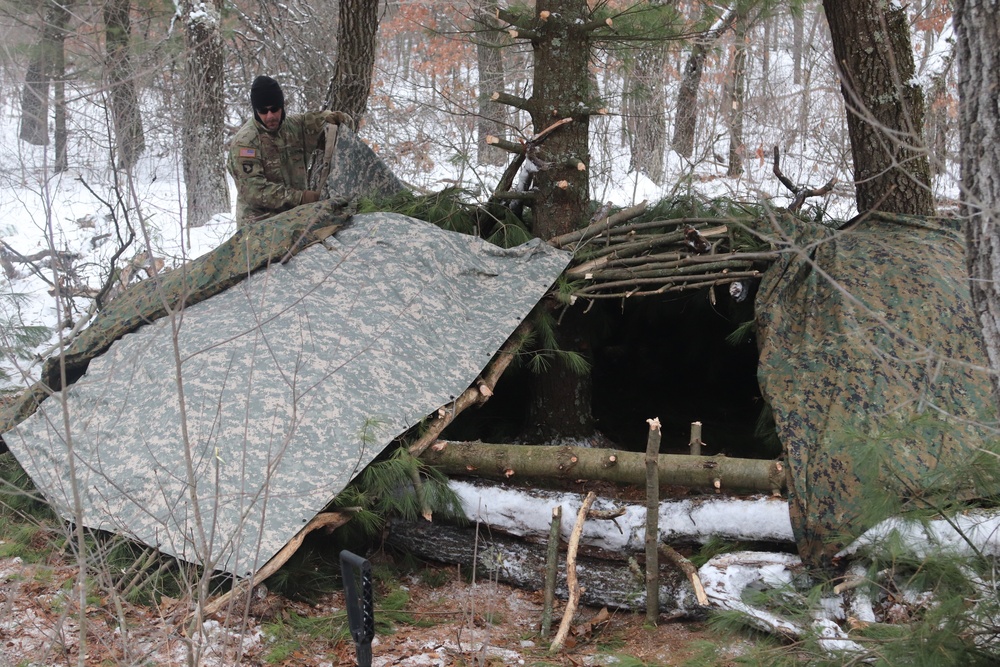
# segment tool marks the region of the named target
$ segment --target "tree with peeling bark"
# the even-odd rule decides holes
[[[198,227],[207,223],[214,214],[231,211],[228,187],[225,176],[225,102],[223,94],[224,70],[224,58],[220,21],[223,0],[202,1],[186,0],[178,5],[179,19],[184,29],[187,52],[186,72],[184,82],[184,109],[182,127],[183,166],[187,205],[187,227]]]
[[[930,166],[923,140],[924,102],[922,87],[914,80],[915,68],[907,10],[901,5],[873,0],[824,0],[823,5],[831,33],[835,60],[848,113],[847,123],[851,144],[858,211],[878,210],[901,214],[930,215],[935,211],[930,184]]]

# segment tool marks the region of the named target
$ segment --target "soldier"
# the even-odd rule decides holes
[[[236,220],[238,228],[300,205],[319,201],[319,192],[307,189],[307,159],[317,147],[327,123],[336,124],[349,122],[349,118],[345,113],[332,111],[310,112],[286,116],[283,91],[275,80],[267,76],[258,76],[252,83],[250,96],[254,116],[237,133],[231,145],[228,166],[237,186]]]

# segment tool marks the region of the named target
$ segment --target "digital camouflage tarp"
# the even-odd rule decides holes
[[[42,380],[16,406],[0,415],[4,441],[50,503],[65,519],[128,536],[188,561],[243,576],[258,570],[395,438],[465,390],[564,269],[570,256],[537,240],[509,250],[400,215],[379,212],[350,217],[331,202],[320,201],[246,227],[214,251],[184,266],[141,283],[115,300],[64,354],[69,386],[61,391],[59,360],[48,363]],[[376,181],[350,180],[352,189]]]
[[[760,363],[757,378],[771,408],[786,455],[792,522],[802,559],[817,565],[829,565],[840,548],[886,514],[919,504],[920,498],[940,503],[958,495],[971,496],[997,493],[995,479],[978,479],[970,466],[990,443],[996,420],[980,332],[968,292],[964,242],[960,234],[932,220],[874,214],[841,231],[786,218],[780,220],[790,251],[765,273],[756,302]]]

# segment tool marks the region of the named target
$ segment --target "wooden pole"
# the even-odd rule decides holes
[[[645,541],[646,563],[646,623],[655,626],[659,615],[658,538],[659,479],[658,470],[661,427],[658,418],[647,419],[649,426],[646,454],[646,530]]]
[[[689,446],[691,456],[700,456],[702,443],[701,437],[702,433],[702,424],[699,420],[691,423],[691,432]]]
[[[552,510],[552,517],[549,534],[547,555],[543,610],[540,634],[542,638],[547,638],[550,633],[558,569],[558,555],[559,539],[561,531],[561,525],[562,505],[557,505]]]
[[[436,467],[444,474],[467,476],[506,481],[537,479],[597,480],[642,487],[645,482],[644,453],[619,451],[611,449],[532,445],[516,445],[439,441],[420,456],[421,460]],[[658,467],[660,487],[682,486],[712,490],[716,488],[716,479],[729,492],[770,494],[778,483],[784,485],[785,477],[776,470],[780,462],[720,456],[699,456],[660,454]]]
[[[571,623],[577,609],[582,591],[577,579],[576,564],[577,553],[582,533],[583,525],[586,520],[588,512],[596,497],[595,492],[589,492],[582,504],[568,544],[566,563],[566,573],[568,593],[568,598],[566,608],[558,632],[549,649],[550,653],[554,653],[560,650],[568,635]]]

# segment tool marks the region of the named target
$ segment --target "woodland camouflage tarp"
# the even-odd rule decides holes
[[[322,201],[246,227],[213,252],[122,294],[75,342],[65,355],[70,387],[47,398],[42,382],[0,422],[7,445],[44,495],[68,521],[76,517],[75,492],[85,526],[119,532],[183,559],[244,576],[258,569],[397,436],[464,391],[564,269],[570,256],[537,241],[507,250],[400,215],[377,213],[349,217]],[[58,363],[46,368],[46,380],[58,388]],[[346,225],[331,236],[335,224]]]
[[[958,493],[967,496],[998,492],[992,480],[982,481],[986,488],[974,488],[975,471],[969,468],[990,438],[995,417],[980,332],[968,292],[964,242],[959,234],[931,220],[875,215],[842,232],[783,218],[793,251],[766,271],[756,301],[760,361],[758,376],[762,392],[771,407],[787,459],[791,517],[801,556],[812,564],[827,565],[846,542],[907,501],[940,493],[946,501],[956,496],[954,474],[965,483]]]

